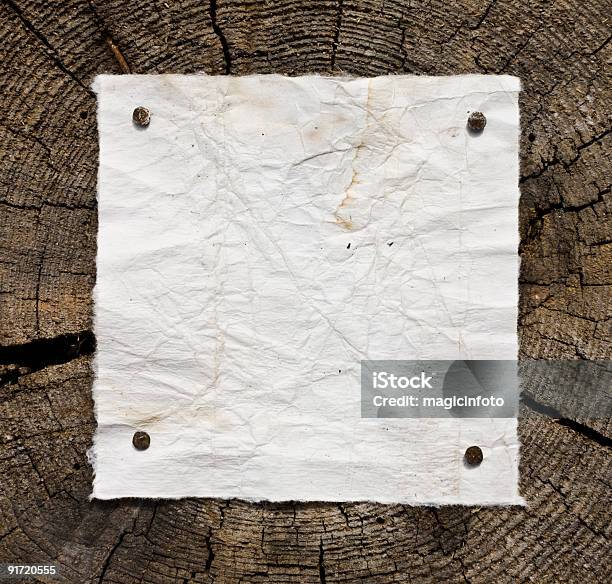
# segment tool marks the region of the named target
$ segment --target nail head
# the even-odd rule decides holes
[[[477,446],[471,446],[466,449],[464,457],[466,463],[471,466],[477,466],[481,464],[483,460],[483,454],[481,448]]]
[[[135,449],[140,450],[145,450],[149,448],[150,444],[150,437],[147,432],[142,431],[138,431],[134,433],[132,441]]]
[[[469,115],[468,121],[468,127],[471,131],[475,132],[479,132],[483,131],[486,125],[487,121],[485,115],[481,112],[474,112]]]
[[[150,113],[148,109],[141,106],[134,109],[133,114],[133,121],[137,126],[145,127],[149,125],[150,121]]]

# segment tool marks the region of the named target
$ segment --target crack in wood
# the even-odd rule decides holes
[[[24,27],[40,41],[47,49],[50,53],[50,57],[58,68],[86,91],[89,95],[95,99],[95,93],[81,81],[71,69],[63,62],[54,46],[50,42],[43,33],[34,26],[31,21],[27,19],[20,7],[12,0],[3,0],[5,4],[10,8],[22,23]]]
[[[224,72],[227,76],[231,74],[231,56],[227,39],[217,21],[217,0],[210,0],[209,11],[212,27],[221,44],[224,61]]]
[[[320,584],[326,584],[326,571],[325,566],[324,555],[323,540],[321,535],[319,542],[319,548],[318,565]]]
[[[585,424],[564,416],[560,411],[555,408],[537,401],[534,397],[523,391],[521,395],[521,402],[531,410],[546,416],[552,419],[560,425],[568,428],[580,434],[586,438],[606,448],[612,448],[612,439],[604,435],[598,431]]]
[[[128,62],[118,44],[108,29],[103,19],[99,14],[94,2],[89,0],[88,5],[105,42],[111,51],[121,70],[125,74],[131,74],[131,67]]]
[[[339,44],[339,40],[342,23],[343,9],[343,0],[338,0],[337,10],[335,23],[334,30],[334,35],[332,43],[331,63],[330,67],[333,74],[335,68],[337,51]]]
[[[606,551],[592,534],[608,535],[605,495],[608,489],[609,439],[601,437],[550,410],[520,418],[522,486],[529,508],[469,509],[470,535],[451,563],[437,547],[429,509],[362,504],[278,504],[265,529],[266,556],[262,556],[260,505],[234,501],[230,515],[221,502],[210,500],[167,501],[148,525],[152,537],[128,537],[120,523],[139,502],[129,501],[106,505],[88,502],[91,475],[73,472],[65,453],[89,442],[93,428],[90,409],[84,408],[72,386],[87,394],[91,381],[88,363],[70,360],[93,352],[93,348],[53,350],[53,338],[0,348],[7,372],[21,384],[7,389],[13,397],[7,411],[23,433],[2,443],[0,474],[4,486],[0,501],[7,513],[0,552],[25,562],[36,545],[67,570],[66,581],[180,581],[178,575],[196,557],[198,580],[262,581],[321,580],[321,567],[327,580],[380,581],[443,579],[447,581],[602,581],[609,572]],[[584,150],[605,131],[611,96],[603,81],[605,61],[611,37],[593,2],[539,10],[512,2],[446,3],[443,10],[406,3],[389,3],[379,12],[400,25],[402,43],[376,19],[370,2],[345,4],[341,48],[336,0],[314,4],[312,23],[303,19],[305,5],[293,2],[223,4],[223,19],[217,24],[218,0],[213,3],[214,31],[223,49],[225,71],[299,73],[330,70],[330,48],[353,75],[385,73],[381,61],[396,52],[405,69],[418,73],[447,74],[497,70],[521,44],[525,45],[507,66],[509,73],[521,75],[525,87],[521,100],[523,127],[538,137],[522,151],[523,177],[535,221],[546,225],[534,246],[523,247],[523,265],[542,267],[522,273],[521,285],[531,282],[548,288],[548,296],[560,304],[553,321],[560,322],[564,311],[589,321],[594,301],[605,303],[608,293],[603,275],[572,284],[572,293],[554,290],[586,263],[574,228],[578,221],[590,238],[609,243],[605,168],[609,157],[603,147]],[[78,301],[74,307],[60,303],[89,295],[89,283],[78,282],[73,289],[60,278],[67,271],[82,272],[80,231],[95,235],[95,224],[65,229],[64,218],[84,206],[38,201],[94,192],[95,153],[92,128],[78,118],[79,110],[92,110],[91,91],[67,92],[74,81],[82,88],[101,67],[99,51],[113,50],[103,35],[92,44],[86,35],[98,36],[84,1],[58,6],[5,0],[5,124],[14,135],[4,166],[1,211],[8,219],[1,261],[8,282],[2,308],[7,344],[34,335],[34,289],[43,239],[26,237],[33,228],[32,212],[44,205],[50,237],[44,271],[45,301],[62,308],[63,322],[87,322],[89,304]],[[134,58],[144,73],[211,71],[219,61],[218,46],[210,30],[207,6],[187,1],[172,5],[162,26],[134,15],[128,6],[115,2],[104,6],[109,29],[133,40]],[[55,389],[51,400],[66,431],[44,430],[50,412],[39,389],[46,384]],[[548,343],[536,333],[521,345],[539,357],[548,355]],[[19,445],[24,440],[56,500],[47,500],[33,465]],[[577,328],[574,333],[583,355],[593,357],[592,334]],[[215,557],[210,574],[201,574],[208,558],[203,539],[211,525]],[[49,360],[70,365],[36,376],[19,377]],[[185,512],[196,505],[206,520],[186,527]],[[283,538],[292,515],[297,542],[286,546]],[[606,204],[582,203],[596,194],[591,185],[598,186]],[[544,23],[536,42],[525,43],[537,23]],[[556,237],[564,214],[569,229]],[[367,37],[355,22],[369,22]],[[385,514],[384,528],[370,518]],[[595,245],[588,245],[589,255],[603,253]],[[440,535],[445,539],[458,536],[452,529]],[[66,207],[66,213],[54,213],[54,206]],[[562,201],[569,188],[577,194]],[[68,150],[76,164],[66,164]],[[322,536],[321,517],[329,530]],[[366,44],[371,52],[359,60]],[[584,292],[601,286],[597,295]],[[551,337],[562,334],[551,326]],[[33,353],[26,359],[19,348]],[[582,35],[569,34],[578,27]]]
[[[92,354],[95,349],[95,337],[92,331],[87,330],[76,333],[69,333],[46,339],[37,339],[23,344],[4,346],[0,347],[0,365],[10,366],[0,376],[0,386],[11,383],[15,383],[21,375],[32,373],[53,365],[64,364],[84,355]]]

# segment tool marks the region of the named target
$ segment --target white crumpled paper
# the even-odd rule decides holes
[[[518,442],[515,419],[361,419],[360,414],[360,360],[365,359],[515,359],[517,354],[518,206],[518,79],[506,76],[337,78],[264,76],[99,76],[96,80],[100,149],[98,193],[99,223],[95,318],[96,348],[94,394],[98,427],[92,452],[95,474],[93,498],[198,496],[268,500],[372,501],[419,504],[521,504],[517,483]],[[488,123],[482,135],[470,135],[465,126],[470,111],[484,111]],[[483,448],[484,462],[477,468],[466,468],[462,454],[473,443]],[[139,105],[151,110],[151,123],[145,130],[132,124],[132,110]],[[132,434],[139,429],[150,433],[151,448],[141,452],[132,447]]]

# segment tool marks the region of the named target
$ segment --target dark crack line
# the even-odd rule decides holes
[[[604,139],[612,130],[612,129],[608,128],[588,141],[578,145],[576,148],[576,155],[570,161],[566,162],[557,155],[554,156],[552,160],[544,161],[542,168],[528,175],[521,176],[519,180],[520,184],[539,177],[541,176],[552,167],[560,164],[567,170],[580,159],[582,150],[586,149]]]
[[[19,19],[25,28],[39,40],[50,52],[50,57],[58,68],[67,75],[88,93],[92,97],[95,99],[95,93],[80,80],[66,65],[62,60],[53,46],[48,40],[24,15],[21,9],[11,0],[3,0],[4,4],[10,8]]]
[[[473,31],[478,30],[483,23],[487,18],[491,10],[495,5],[497,1],[498,0],[492,0],[486,8],[480,17],[475,26],[469,27]]]
[[[524,253],[525,249],[539,236],[542,228],[545,217],[553,213],[579,213],[588,208],[594,208],[595,205],[605,203],[604,199],[604,195],[610,194],[611,186],[598,191],[597,198],[581,205],[571,205],[567,204],[562,200],[558,203],[549,204],[546,208],[540,208],[537,204],[534,209],[535,215],[529,219],[526,226],[525,237],[521,241],[519,247],[519,253]]]
[[[347,513],[345,508],[342,503],[338,503],[338,507],[340,511],[340,512],[344,518],[345,522],[347,527],[350,527],[349,522],[349,517]]]
[[[32,141],[40,146],[44,150],[47,159],[46,161],[48,165],[54,172],[58,173],[60,172],[58,168],[54,166],[53,161],[53,154],[52,149],[39,138],[39,137],[32,133],[27,133],[19,131],[12,127],[8,125],[2,124],[2,127],[15,136],[23,140],[28,141]]]
[[[591,208],[598,203],[605,203],[603,196],[610,193],[612,185],[599,191],[597,195],[597,198],[586,203],[578,205],[566,205],[564,202],[551,204],[546,209],[536,209],[539,219],[541,219],[547,215],[555,211],[561,211],[569,213],[574,212],[579,212],[587,208]]]
[[[41,473],[32,456],[29,448],[25,444],[21,444],[22,450],[29,461],[34,471],[39,478],[39,482],[42,486],[47,495],[48,499],[52,499],[54,495],[51,494],[47,485],[44,477]]]
[[[27,343],[0,347],[0,365],[9,365],[14,367],[0,375],[0,385],[15,383],[21,375],[28,374],[45,368],[51,365],[64,364],[81,356],[92,354],[95,349],[95,337],[92,331],[83,331],[76,333],[71,333],[48,339],[38,339]]]
[[[335,23],[335,28],[334,35],[332,43],[331,66],[332,74],[335,68],[337,51],[339,45],[339,41],[342,22],[343,12],[343,0],[338,0],[337,13]]]
[[[534,478],[540,482],[541,484],[549,486],[559,498],[561,503],[564,507],[566,512],[573,517],[584,527],[595,536],[608,540],[607,536],[587,523],[576,508],[571,506],[567,501],[567,496],[562,489],[554,484],[550,478],[543,478],[538,474],[534,472],[533,468],[529,467],[530,471],[529,476]]]
[[[128,74],[132,72],[129,64],[118,44],[114,39],[104,21],[99,14],[95,5],[91,0],[88,4],[95,21],[103,37],[105,42],[109,48],[123,73]]]
[[[221,43],[224,61],[224,72],[227,76],[231,74],[231,57],[228,42],[222,30],[217,22],[217,0],[210,0],[210,5],[209,12],[213,30]]]
[[[323,541],[321,536],[319,544],[319,551],[318,564],[320,584],[326,584],[326,572],[324,562],[324,556]]]
[[[555,408],[539,402],[524,391],[521,394],[521,401],[525,406],[534,411],[553,419],[557,423],[574,431],[604,447],[612,448],[612,440],[598,431],[584,424],[568,418],[564,417],[562,413]]]
[[[40,264],[38,268],[37,275],[36,285],[35,290],[35,326],[37,336],[40,332],[40,292],[42,273],[44,265],[47,247],[48,243],[48,238],[45,242],[41,255]]]
[[[0,542],[1,542],[6,538],[10,536],[10,535],[18,530],[22,530],[21,529],[19,525],[16,525],[16,526],[10,529],[6,532],[4,534],[0,535]]]
[[[0,205],[9,207],[20,210],[27,210],[40,211],[45,207],[59,208],[71,210],[83,210],[96,211],[96,205],[84,205],[56,202],[42,201],[40,205],[20,204],[12,203],[5,200],[0,200]]]
[[[210,572],[212,564],[215,558],[215,554],[213,549],[211,540],[212,534],[208,534],[210,535],[205,536],[205,543],[207,552],[207,556],[204,569],[205,569],[205,572]]]
[[[126,529],[120,535],[117,541],[110,551],[104,562],[98,582],[100,584],[103,582],[105,575],[110,565],[112,559],[116,552],[123,542],[125,537],[133,531]]]
[[[219,507],[220,519],[219,525],[217,529],[220,530],[222,529],[226,518],[225,515],[225,511],[230,508],[231,500],[227,500],[225,504]]]
[[[500,74],[504,73],[507,69],[529,44],[533,39],[537,33],[541,30],[542,26],[538,26],[535,30],[528,34],[526,40],[520,44],[516,50],[509,56],[502,66],[496,73]]]
[[[588,54],[588,56],[594,56],[607,46],[612,39],[612,34],[606,38],[601,45],[600,45]]]

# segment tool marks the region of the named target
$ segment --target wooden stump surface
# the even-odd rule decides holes
[[[90,502],[91,470],[85,457],[95,426],[91,402],[92,290],[95,281],[97,137],[95,96],[89,87],[96,73],[205,73],[238,75],[253,73],[377,75],[399,73],[442,75],[468,73],[507,73],[521,77],[521,292],[519,328],[522,357],[610,360],[612,263],[610,117],[612,106],[610,79],[612,3],[608,0],[430,0],[311,0],[255,1],[251,0],[81,1],[2,0],[0,11],[2,38],[0,72],[0,562],[59,563],[64,582],[132,583],[261,582],[612,582],[610,551],[610,422],[557,416],[534,390],[527,404],[535,412],[520,421],[522,489],[528,508],[426,508],[369,504],[252,504],[235,500],[214,500]]]

